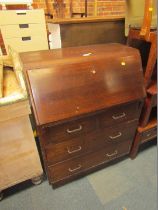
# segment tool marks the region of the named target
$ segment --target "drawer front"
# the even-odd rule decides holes
[[[52,144],[48,145],[45,147],[45,151],[47,162],[48,166],[49,165],[62,161],[75,157],[84,153],[86,150],[84,142],[84,138],[82,136],[81,138],[77,138],[69,141],[65,141],[57,144]]]
[[[17,10],[1,11],[0,14],[0,25],[4,25],[17,24],[36,23],[45,23],[44,9],[38,9],[36,10]]]
[[[23,37],[37,35],[44,36],[42,35],[46,36],[46,29],[45,24],[34,24],[24,23],[26,24],[9,25],[1,26],[0,29],[1,27],[1,32],[3,36],[3,39],[10,38]]]
[[[93,117],[89,118],[87,118],[82,120],[78,120],[67,123],[61,124],[63,125],[52,126],[44,128],[45,129],[46,141],[44,142],[45,144],[52,143],[57,143],[62,141],[69,140],[76,138],[80,138],[82,134],[85,134],[96,129],[96,119]]]
[[[86,140],[86,147],[88,151],[95,151],[97,147],[98,148],[101,148],[105,146],[107,146],[111,144],[115,144],[126,140],[130,140],[132,142],[134,138],[138,124],[138,120],[132,120],[134,121],[119,124],[119,125],[114,126],[110,127],[107,127],[103,129],[99,130],[97,135],[93,133],[88,135]]]
[[[7,51],[8,49],[7,45],[8,46],[9,45],[17,51],[20,52],[34,51],[39,50],[44,50],[48,49],[48,45],[47,38],[46,36],[27,36],[25,37],[14,38],[6,39],[4,41]]]
[[[85,158],[85,168],[91,168],[106,162],[108,162],[112,160],[122,156],[129,153],[130,151],[131,145],[132,143],[129,139],[128,141],[124,141],[119,143],[113,144],[106,147],[104,147],[104,149],[98,151],[90,154]]]
[[[117,123],[124,122],[133,119],[139,119],[139,115],[141,110],[140,107],[141,104],[138,102],[132,102],[134,103],[122,105],[115,107],[109,109],[100,115],[99,119],[100,127],[103,127],[101,128],[108,126],[113,125]]]
[[[70,160],[57,164],[53,166],[48,167],[48,170],[51,183],[52,182],[57,182],[61,180],[82,172],[86,170],[97,166],[98,165],[108,162],[118,157],[123,155],[128,154],[130,149],[131,143],[130,141],[126,141],[118,144],[113,145],[109,147],[107,147],[94,153],[88,154],[84,156]]]
[[[156,137],[157,135],[157,127],[153,127],[155,128],[152,128],[142,133],[141,138],[141,143],[143,143],[147,141]]]

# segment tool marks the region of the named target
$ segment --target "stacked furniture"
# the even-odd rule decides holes
[[[142,56],[142,60],[144,76],[144,80],[146,89],[147,97],[144,104],[139,122],[139,124],[133,145],[130,154],[131,158],[135,158],[139,150],[139,146],[143,144],[156,138],[157,134],[157,77],[156,73],[157,65],[157,31],[155,22],[156,18],[156,1],[152,1],[146,0],[145,3],[144,16],[144,20],[142,21],[142,25],[137,26],[131,25],[129,31],[127,43],[130,47],[135,45],[139,50],[139,45],[145,46],[143,50],[140,49]],[[136,40],[139,44],[136,44]],[[147,52],[145,56],[145,52]]]
[[[107,163],[129,154],[136,130],[145,96],[145,89],[143,83],[143,76],[141,64],[141,59],[138,50],[119,44],[107,44],[102,45],[95,45],[79,47],[58,49],[49,51],[41,51],[26,53],[20,53],[21,61],[26,78],[34,115],[36,120],[37,131],[40,141],[43,157],[46,172],[50,183],[55,187],[75,179],[100,168],[104,167]]]
[[[22,72],[17,69],[10,67],[15,65],[14,60],[10,60],[11,55],[9,56],[5,56],[0,58],[0,199],[2,199],[2,191],[10,187],[27,180],[31,179],[34,184],[37,184],[41,182],[42,169],[38,153],[34,139],[33,133],[29,117],[29,115],[31,112],[26,90],[25,85],[22,74]]]
[[[0,28],[6,49],[8,53],[8,46],[10,46],[19,52],[31,51],[40,50],[44,50],[48,49],[47,33],[46,28],[45,20],[44,11],[43,9],[36,9],[32,10],[1,10],[0,13]]]

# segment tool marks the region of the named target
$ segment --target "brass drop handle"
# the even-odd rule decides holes
[[[80,124],[79,127],[75,129],[72,130],[68,129],[67,128],[67,133],[69,133],[69,134],[77,132],[82,130],[82,126]]]
[[[75,153],[81,150],[83,148],[81,146],[77,146],[79,147],[75,150],[70,151],[68,147],[67,148],[68,153],[70,154]]]
[[[114,136],[109,136],[109,138],[113,140],[118,138],[123,135],[121,134],[123,133],[119,132],[118,135]]]
[[[108,157],[112,157],[118,154],[118,151],[116,149],[115,152],[110,154],[108,153],[105,155]]]
[[[115,120],[122,118],[126,116],[127,115],[123,112],[122,114],[117,116],[113,115],[112,118]]]
[[[78,167],[77,167],[73,169],[69,168],[69,170],[68,168],[69,172],[73,172],[78,170],[82,167],[79,163]]]

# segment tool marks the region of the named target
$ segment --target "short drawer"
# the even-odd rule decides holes
[[[99,120],[100,127],[102,128],[107,126],[114,125],[117,123],[128,121],[134,119],[139,119],[139,117],[141,109],[141,103],[139,102],[134,102],[130,104],[126,104],[114,107],[109,109],[101,114],[98,120]]]
[[[52,143],[57,143],[63,141],[70,140],[76,138],[80,138],[81,136],[82,135],[92,131],[96,129],[96,121],[95,117],[90,117],[92,118],[85,118],[80,120],[76,120],[71,122],[65,123],[61,125],[51,126],[43,128],[45,131],[45,137],[46,141],[43,143],[48,144],[54,142]]]
[[[109,127],[104,128],[99,130],[97,135],[93,133],[88,135],[86,140],[86,147],[88,151],[93,151],[97,149],[95,148],[101,148],[105,146],[107,146],[111,144],[115,144],[126,140],[130,140],[132,144],[132,142],[134,138],[138,124],[138,120],[135,120],[131,121],[119,124],[115,126]]]
[[[81,138],[77,138],[72,140],[66,141],[56,144],[50,144],[45,147],[45,153],[47,161],[47,164],[50,165],[54,164],[61,161],[64,161],[71,158],[78,156],[82,154],[86,151],[85,142],[84,144],[84,139],[82,136]]]
[[[15,49],[16,51],[21,52],[33,51],[40,50],[44,50],[48,49],[48,44],[46,35],[40,36],[33,36],[29,35],[31,36],[27,36],[15,38],[5,39],[4,41],[6,49],[8,50],[8,45]]]
[[[26,24],[9,25],[7,25],[1,26],[1,31],[3,38],[3,39],[10,38],[24,37],[38,35],[42,36],[44,35],[45,37],[46,33],[46,28],[45,24],[34,24],[24,23]]]
[[[0,25],[4,25],[17,24],[36,23],[45,23],[44,9],[37,9],[35,10],[10,10],[0,11]]]
[[[157,127],[154,127],[146,131],[142,132],[141,137],[141,143],[143,143],[151,139],[156,138],[157,134]]]
[[[83,172],[89,169],[105,163],[116,158],[124,155],[129,153],[131,143],[130,141],[126,141],[118,144],[107,147],[94,153],[87,154],[87,155],[76,158],[57,164],[53,166],[48,167],[49,177],[50,177],[50,181],[54,183],[64,179],[66,179],[72,176]]]

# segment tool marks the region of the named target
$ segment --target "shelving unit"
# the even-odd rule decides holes
[[[144,75],[144,79],[146,90],[147,97],[146,98],[143,105],[142,112],[140,117],[139,124],[130,154],[130,156],[133,160],[135,158],[141,145],[156,138],[157,134],[157,78],[156,74],[157,56],[157,28],[151,26],[152,16],[152,6],[150,1],[146,0],[145,3],[144,15],[144,19],[142,27],[138,28],[139,27],[131,27],[129,31],[129,35],[127,40],[127,44],[131,46],[134,41],[136,42],[138,41],[143,42],[148,46],[146,51],[148,55],[145,55],[147,60],[146,64],[144,66],[144,60],[142,56],[142,62]]]

